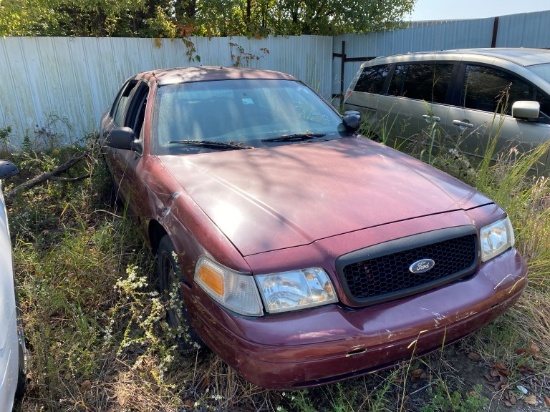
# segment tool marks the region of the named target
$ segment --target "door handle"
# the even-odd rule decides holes
[[[426,120],[427,123],[436,122],[440,122],[441,120],[442,119],[438,116],[423,115],[422,117]]]
[[[461,128],[473,128],[474,126],[473,124],[466,121],[454,120],[453,119],[453,124],[460,127]]]

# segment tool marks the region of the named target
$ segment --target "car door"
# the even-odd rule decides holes
[[[439,129],[435,125],[446,127],[448,106],[446,103],[454,67],[454,63],[417,62],[413,63],[396,64],[389,86],[387,95],[379,97],[378,110],[379,121],[383,123],[388,137],[388,144],[409,152],[426,149],[426,145],[439,145]]]
[[[525,152],[550,139],[550,123],[548,117],[544,115],[550,110],[550,99],[548,95],[528,81],[515,74],[503,69],[486,65],[470,63],[464,63],[460,69],[459,80],[460,87],[458,105],[450,107],[449,114],[450,121],[454,126],[454,136],[459,147],[463,152],[479,158],[483,156],[489,145],[491,138],[497,136],[495,158],[499,154]],[[512,104],[517,101],[539,101],[541,108],[541,115],[537,121],[514,118],[511,114]],[[547,163],[547,153],[541,161]]]
[[[130,98],[138,83],[137,79],[129,79],[122,86],[117,95],[109,112],[102,117],[100,128],[101,132],[100,140],[103,141],[110,132],[115,128],[125,126],[125,118],[128,106],[129,106]],[[107,146],[103,146],[104,154],[116,188],[119,189],[124,172],[123,164],[120,161],[119,149],[112,148]]]
[[[146,194],[143,185],[138,182],[138,170],[142,165],[142,158],[143,154],[137,151],[120,149],[108,148],[107,156],[109,156],[109,161],[114,181],[120,195],[128,205],[129,208],[139,216],[141,215],[137,209],[143,207],[147,204],[146,199]],[[121,100],[115,110],[114,115],[111,119],[105,122],[105,127],[104,136],[116,127],[128,127],[132,129],[136,140],[141,143],[140,145],[143,149],[143,134],[142,134],[149,92],[149,86],[145,81],[138,82],[129,82],[126,88],[121,94]],[[126,95],[128,96],[126,103],[124,100]],[[121,116],[119,112],[124,112]]]

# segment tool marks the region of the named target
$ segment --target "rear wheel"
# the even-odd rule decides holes
[[[175,250],[169,236],[165,234],[160,241],[157,252],[157,262],[156,260],[159,292],[163,301],[166,305],[166,319],[169,326],[174,331],[179,348],[183,352],[191,352],[204,348],[204,344],[190,324],[187,310],[183,301],[180,288],[183,281],[179,265],[177,261]]]

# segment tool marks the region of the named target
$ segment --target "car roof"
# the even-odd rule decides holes
[[[285,80],[298,80],[294,77],[287,74],[275,71],[244,68],[213,66],[191,66],[189,67],[184,67],[165,69],[158,69],[140,73],[135,76],[136,79],[145,79],[150,81],[154,81],[160,85],[179,84],[178,83],[208,81],[227,80],[250,79]]]
[[[534,48],[474,48],[470,49],[461,49],[411,53],[392,56],[381,57],[371,61],[373,62],[378,59],[390,59],[394,58],[400,61],[408,61],[413,60],[416,56],[425,59],[430,57],[434,58],[441,57],[448,59],[457,59],[481,57],[495,58],[505,60],[524,67],[539,64],[550,63],[550,50]]]

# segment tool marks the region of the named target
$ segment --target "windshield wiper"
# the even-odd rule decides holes
[[[295,141],[299,141],[308,140],[320,137],[323,137],[327,134],[321,133],[298,133],[292,134],[282,135],[278,137],[271,138],[261,139],[262,142],[274,142]]]
[[[178,140],[174,141],[170,141],[169,143],[174,144],[180,144],[200,146],[220,150],[232,150],[236,149],[239,150],[252,148],[249,146],[245,146],[241,144],[233,143],[228,143],[212,141],[194,140]]]

